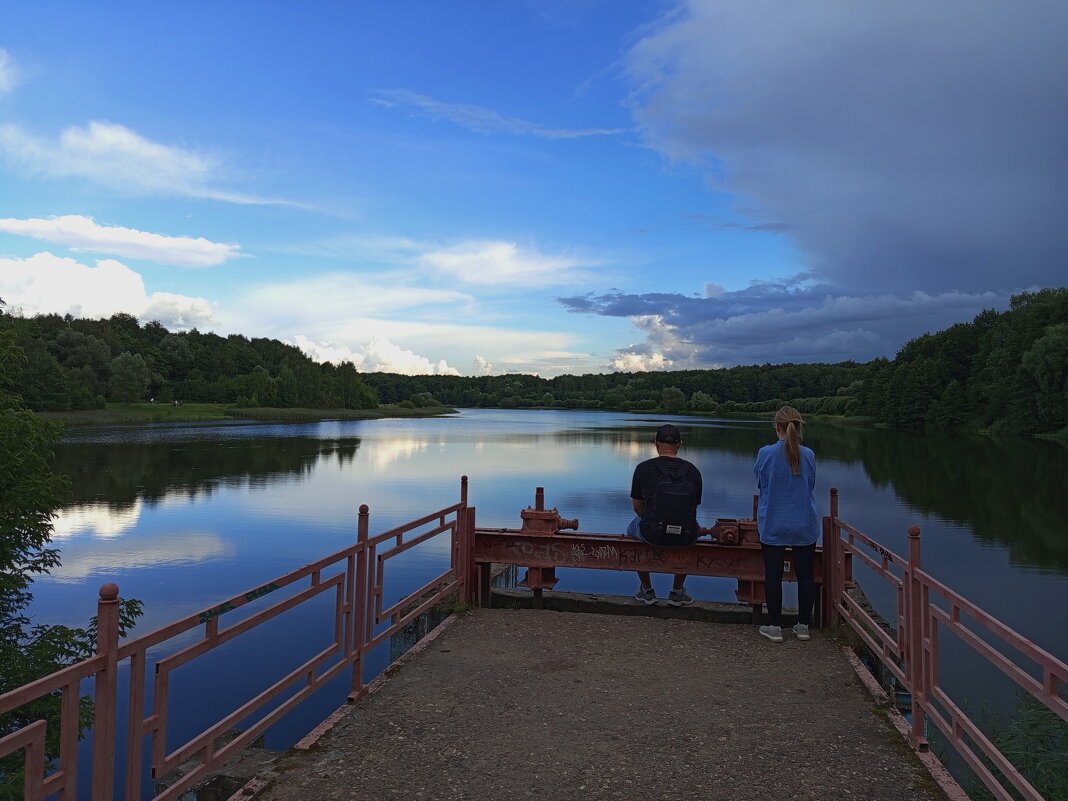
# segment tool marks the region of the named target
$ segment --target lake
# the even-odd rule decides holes
[[[69,430],[57,450],[57,467],[72,477],[73,497],[56,522],[55,544],[62,550],[62,566],[35,582],[32,612],[38,622],[85,625],[101,584],[115,581],[124,597],[141,599],[146,607],[137,631],[144,632],[244,591],[354,541],[358,505],[369,505],[372,534],[457,501],[461,474],[470,476],[470,499],[481,527],[520,527],[519,510],[533,503],[535,487],[544,486],[546,504],[579,521],[583,531],[622,532],[630,518],[629,484],[634,464],[655,454],[650,440],[661,418],[619,413],[476,409],[441,418],[278,424],[181,425]],[[918,434],[814,424],[807,428],[806,441],[817,453],[817,506],[826,514],[828,488],[839,487],[842,518],[901,554],[907,554],[906,529],[921,526],[924,566],[930,573],[1061,659],[1068,659],[1068,448],[1052,442]],[[700,520],[750,516],[755,485],[752,468],[757,449],[775,438],[769,421],[673,416],[685,439],[681,454],[702,469],[705,487]],[[171,688],[187,719],[174,722],[176,738],[209,722],[220,704],[230,708],[270,672],[266,666],[233,649],[218,665],[190,670],[188,684]],[[337,681],[269,732],[268,747],[286,748],[343,701],[347,686]],[[637,585],[634,574],[560,569],[558,589],[631,594]],[[271,640],[257,644],[283,654],[300,648],[315,625],[297,617],[263,635]],[[1002,705],[1012,689],[989,684],[985,671],[962,670],[962,691],[970,702]],[[447,564],[447,548],[425,548],[408,562],[407,590]],[[691,577],[686,585],[696,599],[734,601],[734,580]],[[857,574],[877,609],[888,614],[893,599],[882,586]],[[669,578],[653,576],[660,596],[666,595]],[[381,670],[388,656],[376,653],[370,669]]]

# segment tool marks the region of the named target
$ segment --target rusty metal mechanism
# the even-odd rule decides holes
[[[566,529],[578,529],[579,520],[562,518],[555,507],[547,510],[544,506],[544,487],[536,487],[534,506],[523,509],[520,514],[522,522],[520,533],[529,536],[553,536]],[[534,591],[534,606],[541,609],[544,589],[553,589],[559,580],[555,573],[555,566],[544,567],[529,566],[522,580],[517,583]]]
[[[536,490],[534,507],[528,507],[521,511],[520,516],[523,522],[520,532],[527,535],[553,535],[565,529],[578,530],[579,520],[562,518],[555,507],[547,510],[544,506],[544,488],[538,486]]]
[[[756,521],[750,518],[717,518],[715,524],[709,528],[701,528],[702,535],[708,535],[719,544],[729,546],[736,546],[743,545],[759,547],[759,536]]]

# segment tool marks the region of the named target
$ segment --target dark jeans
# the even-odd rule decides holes
[[[774,546],[761,543],[765,569],[765,595],[770,625],[781,626],[782,606],[782,582],[784,563],[788,547],[792,550],[795,563],[794,567],[798,585],[798,622],[807,625],[811,623],[811,616],[817,593],[814,572],[815,543],[806,546]]]

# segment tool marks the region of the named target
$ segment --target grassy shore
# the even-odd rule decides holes
[[[457,412],[450,407],[431,407],[411,409],[393,405],[384,405],[374,409],[242,408],[220,403],[189,403],[178,406],[150,403],[107,404],[105,409],[38,413],[42,418],[60,420],[66,425],[109,425],[223,421],[239,419],[267,421],[301,422],[305,421],[424,417],[440,416]]]

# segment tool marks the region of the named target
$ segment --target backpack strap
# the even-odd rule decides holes
[[[656,466],[658,470],[662,475],[671,477],[677,479],[683,476],[683,470],[676,470],[680,465],[673,465],[670,467],[662,462],[657,462]]]

